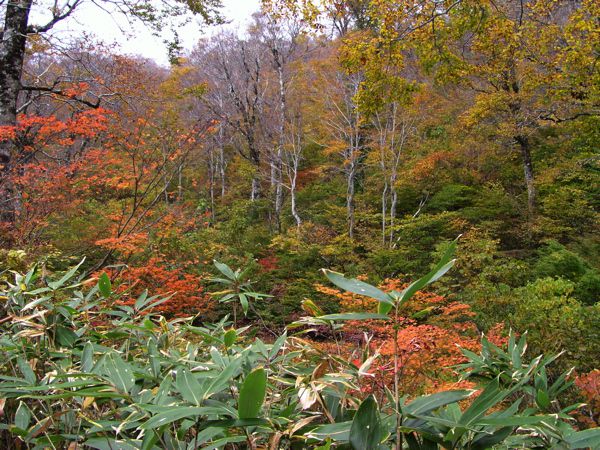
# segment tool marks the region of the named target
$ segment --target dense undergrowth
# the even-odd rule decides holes
[[[135,298],[113,286],[106,273],[87,279],[77,275],[78,265],[61,276],[49,274],[37,264],[26,273],[11,272],[2,292],[0,399],[4,418],[0,428],[4,448],[188,449],[201,448],[351,448],[355,449],[508,448],[596,448],[600,442],[600,428],[586,428],[580,414],[591,413],[588,405],[573,403],[573,373],[555,370],[560,355],[528,357],[526,335],[484,336],[480,342],[468,342],[454,354],[444,355],[453,363],[452,370],[437,375],[438,384],[426,386],[422,367],[411,365],[410,359],[433,357],[421,363],[445,365],[436,356],[440,336],[432,333],[430,346],[422,342],[426,334],[417,329],[412,338],[405,336],[418,315],[432,314],[431,306],[445,308],[441,316],[448,324],[426,325],[457,334],[460,327],[447,326],[465,305],[444,305],[437,296],[419,292],[453,267],[454,242],[431,272],[401,290],[382,290],[361,281],[326,270],[327,278],[342,290],[350,313],[326,314],[310,299],[303,303],[308,315],[289,325],[290,331],[267,339],[249,336],[250,326],[234,326],[227,316],[212,324],[199,325],[200,317],[168,319],[156,313],[174,298],[150,295],[145,291]],[[244,280],[244,273],[216,263],[228,290],[217,293],[227,302],[240,305],[240,314],[249,312],[252,301],[260,298]],[[334,345],[325,347],[314,339],[320,328]],[[360,330],[365,337],[350,348],[346,341]],[[352,294],[357,294],[365,308],[360,311]]]

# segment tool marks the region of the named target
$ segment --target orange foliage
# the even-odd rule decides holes
[[[401,308],[397,324],[397,342],[394,346],[395,325],[389,321],[374,321],[348,322],[344,328],[344,346],[341,351],[343,357],[352,360],[352,353],[356,354],[363,342],[362,337],[364,333],[372,336],[370,343],[370,354],[377,352],[381,355],[371,367],[372,377],[365,378],[365,385],[363,389],[367,392],[383,392],[384,387],[389,387],[393,384],[394,364],[394,352],[398,353],[398,371],[400,375],[402,393],[413,395],[425,392],[437,392],[451,387],[456,388],[474,387],[471,382],[456,382],[457,377],[454,368],[458,364],[465,362],[461,347],[476,352],[480,351],[480,336],[473,320],[475,314],[468,305],[451,301],[444,297],[431,292],[417,292],[410,301]],[[316,289],[320,292],[338,298],[342,311],[375,311],[377,304],[375,300],[317,284]],[[407,285],[396,279],[388,279],[379,287],[385,291],[402,291]],[[491,342],[502,345],[502,325],[493,328],[488,336]],[[337,350],[332,347],[329,351]]]
[[[109,238],[97,240],[94,244],[109,250],[114,250],[124,254],[132,255],[143,251],[148,241],[148,234],[144,232],[135,233],[113,238]]]
[[[587,404],[586,408],[584,409],[588,414],[583,413],[577,417],[579,421],[586,424],[590,427],[595,427],[600,426],[600,370],[596,369],[586,374],[576,376],[575,380],[575,384],[579,389],[583,397]]]
[[[212,310],[212,301],[209,295],[204,292],[201,277],[186,272],[185,268],[175,267],[169,267],[168,263],[161,259],[154,257],[142,266],[129,268],[115,275],[119,289],[123,296],[122,301],[126,304],[133,304],[138,296],[147,288],[152,294],[161,296],[172,295],[170,299],[156,308],[159,312],[170,317],[181,317],[199,314],[206,314]]]
[[[4,227],[10,240],[20,243],[25,240],[32,242],[38,237],[41,229],[48,224],[51,214],[60,214],[78,207],[89,188],[89,183],[81,176],[88,164],[85,157],[77,149],[76,143],[91,142],[107,129],[109,112],[102,109],[79,112],[69,119],[62,121],[55,117],[19,116],[17,127],[4,127],[0,132],[0,140],[8,138],[15,140],[20,149],[24,163],[14,167],[1,182],[13,184],[21,194],[14,224],[8,224]]]

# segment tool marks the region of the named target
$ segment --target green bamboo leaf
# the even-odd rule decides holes
[[[72,348],[75,343],[80,337],[73,331],[63,326],[57,326],[56,331],[56,338],[58,343],[63,347],[68,348]]]
[[[155,415],[142,424],[140,428],[146,430],[159,428],[167,424],[186,418],[195,418],[199,416],[210,414],[204,407],[184,407],[176,405],[168,410]]]
[[[440,407],[461,401],[471,396],[476,391],[462,390],[458,390],[454,391],[446,391],[419,397],[414,400],[402,409],[403,413],[409,415],[417,415],[426,414]]]
[[[227,444],[230,444],[247,441],[245,436],[230,436],[232,437],[227,437],[216,440],[211,443],[202,446],[203,450],[212,450],[226,448]]]
[[[109,298],[112,292],[111,282],[109,277],[108,276],[104,271],[100,276],[98,282],[98,289],[104,298]]]
[[[269,352],[269,360],[272,360],[279,352],[286,342],[287,338],[287,331],[285,331],[274,343]]]
[[[134,305],[134,309],[138,311],[140,311],[147,302],[157,297],[152,297],[148,300],[148,290],[144,290],[138,297],[135,302]]]
[[[107,357],[104,364],[109,379],[120,392],[129,392],[135,384],[135,378],[131,366],[127,363],[116,353],[110,353]]]
[[[181,367],[176,370],[176,378],[175,385],[177,389],[182,396],[183,399],[198,406],[200,406],[203,400],[202,395],[202,387],[193,374],[185,368]]]
[[[248,312],[249,307],[249,303],[247,298],[245,294],[240,293],[239,295],[239,299],[243,310],[244,315],[246,316]]]
[[[84,346],[82,351],[80,367],[81,371],[85,373],[90,373],[92,369],[94,364],[93,360],[94,350],[92,342],[87,342]]]
[[[105,437],[100,437],[96,438],[91,438],[84,442],[85,446],[98,450],[113,450],[117,449],[122,450],[137,450],[141,447],[138,446],[143,442],[136,440],[119,440],[111,438]]]
[[[230,329],[224,334],[223,339],[224,345],[226,348],[230,348],[235,342],[237,338],[237,333],[235,329]]]
[[[79,268],[83,263],[86,259],[84,257],[79,264],[72,268],[67,272],[65,274],[62,278],[57,281],[47,283],[49,287],[53,290],[59,289],[61,287],[70,279],[74,276]]]
[[[235,280],[236,278],[235,274],[231,268],[227,265],[219,262],[215,260],[213,262],[216,268],[225,276],[230,280]]]
[[[500,389],[498,378],[494,378],[485,388],[481,394],[477,397],[466,411],[462,415],[460,419],[460,423],[465,426],[468,426],[483,416],[487,410],[501,401],[509,395],[513,391]]]
[[[371,395],[362,402],[353,419],[350,431],[349,440],[351,445],[355,450],[378,449],[384,434],[379,414],[377,402],[373,396]]]
[[[240,368],[241,363],[241,359],[236,359],[228,365],[214,378],[209,382],[203,384],[202,395],[203,399],[206,399],[226,388],[235,377],[237,372]],[[219,355],[217,356],[222,359],[220,354],[217,352],[211,352],[211,356],[215,357],[214,353]]]
[[[476,424],[486,425],[509,426],[515,427],[516,426],[521,426],[537,424],[543,421],[549,421],[553,422],[555,418],[548,416],[512,416],[510,417],[486,417],[478,420]]]
[[[575,432],[567,436],[565,439],[569,445],[569,449],[575,449],[590,448],[594,450],[600,448],[600,428],[592,428],[586,430]]]
[[[19,356],[17,360],[17,364],[26,381],[31,384],[35,384],[37,380],[35,373],[26,359],[20,356]]]
[[[378,314],[384,315],[388,315],[391,310],[393,309],[394,305],[390,303],[388,303],[380,302],[378,305]]]
[[[455,252],[459,237],[450,244],[438,264],[427,274],[413,283],[400,294],[399,299],[401,303],[408,301],[417,292],[427,285],[436,281],[444,275],[454,265],[455,261],[451,259]]]
[[[392,300],[389,295],[377,288],[369,284],[356,279],[351,279],[345,278],[342,274],[325,269],[323,269],[323,272],[332,283],[344,290],[360,295],[367,296],[382,302],[392,304]]]
[[[328,424],[319,426],[312,430],[307,433],[307,437],[319,440],[321,441],[330,438],[336,441],[341,442],[347,442],[349,439],[350,431],[352,424],[351,420],[344,422],[340,422],[332,424]]]
[[[249,419],[258,417],[266,395],[267,374],[264,368],[258,368],[253,371],[247,376],[242,385],[239,393],[238,406],[238,414],[240,419]]]
[[[21,401],[16,411],[15,416],[15,426],[22,430],[27,430],[29,426],[31,419],[31,413],[29,409],[25,403]]]

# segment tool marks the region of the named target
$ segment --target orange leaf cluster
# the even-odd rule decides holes
[[[596,369],[588,373],[576,376],[575,379],[575,384],[579,389],[587,405],[578,419],[580,422],[588,424],[591,427],[595,427],[600,426],[600,370]]]
[[[133,304],[138,296],[147,288],[154,295],[164,296],[172,295],[169,300],[157,307],[157,311],[169,317],[183,317],[210,312],[213,306],[210,296],[205,293],[201,281],[201,277],[191,274],[179,267],[171,267],[162,259],[154,257],[142,266],[128,268],[117,275],[116,280],[120,290],[123,295],[122,300],[125,304]],[[200,320],[206,320],[201,315]]]
[[[370,354],[377,352],[381,355],[371,368],[372,377],[366,377],[363,391],[381,393],[387,385],[388,389],[393,384],[394,368],[394,353],[398,354],[398,370],[401,380],[401,389],[404,394],[414,395],[426,392],[436,392],[451,386],[457,387],[454,367],[465,361],[461,348],[476,352],[480,351],[480,336],[473,319],[475,314],[468,305],[451,301],[444,297],[431,292],[418,292],[401,309],[397,324],[386,321],[374,321],[348,322],[344,329],[343,347],[336,350],[346,359],[352,359],[361,346],[363,332],[372,336],[370,347]],[[375,311],[377,304],[375,300],[317,284],[316,289],[323,294],[330,295],[338,299],[342,311]],[[400,280],[388,278],[379,288],[385,291],[402,291],[407,285]],[[502,324],[489,331],[488,339],[500,346],[506,339],[502,334]],[[471,383],[461,382],[460,387],[472,387]],[[395,326],[397,329],[397,341],[394,345]]]

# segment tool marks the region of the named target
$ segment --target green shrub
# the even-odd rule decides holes
[[[551,241],[538,252],[538,259],[534,267],[534,273],[538,278],[545,277],[561,277],[572,281],[576,281],[589,269],[584,260],[574,253],[568,250],[562,245],[555,241]]]
[[[528,331],[529,335],[530,351],[544,353],[559,351],[564,348],[567,354],[564,360],[566,364],[576,365],[581,370],[592,370],[600,357],[600,348],[597,338],[594,338],[595,331],[591,328],[593,318],[600,310],[586,308],[573,297],[574,283],[563,279],[547,278],[541,278],[521,288],[516,289],[511,293],[513,310],[507,315],[507,319],[511,326],[520,332]]]
[[[579,255],[570,251],[560,244],[554,241],[550,241],[547,245],[538,252],[539,258],[534,267],[534,274],[538,277],[557,277],[566,279],[573,282],[574,297],[585,304],[593,304],[598,301],[600,294],[600,274],[589,266]]]

